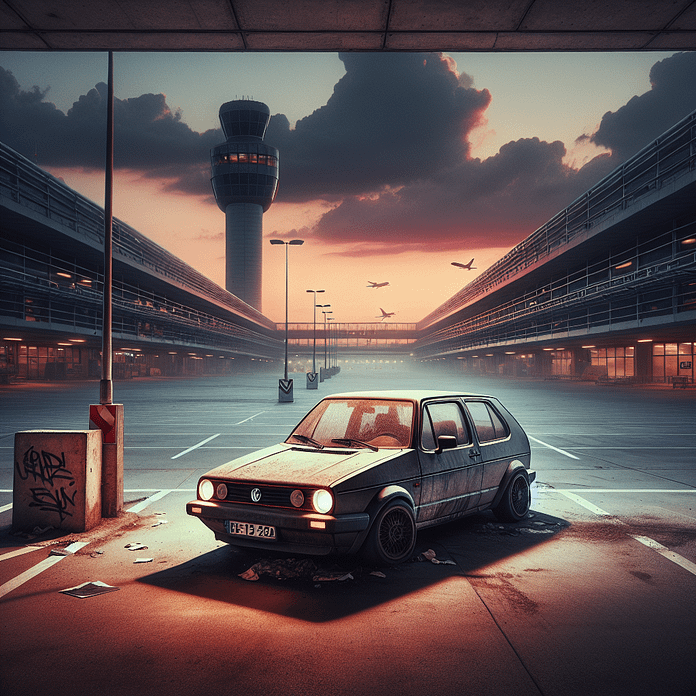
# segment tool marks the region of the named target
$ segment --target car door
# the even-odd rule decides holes
[[[480,498],[478,504],[482,506],[490,503],[494,498],[504,474],[513,458],[515,453],[511,451],[510,438],[510,427],[502,415],[491,401],[483,399],[465,399],[465,405],[475,430],[480,452],[483,472]]]
[[[480,492],[482,476],[481,457],[472,437],[471,430],[460,400],[427,401],[422,407],[420,440],[418,449],[422,478],[421,502],[417,517],[417,522],[427,522],[458,515],[477,505]],[[449,441],[452,447],[440,450],[438,446],[438,438],[441,434],[456,438]]]

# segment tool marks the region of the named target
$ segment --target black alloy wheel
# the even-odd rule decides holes
[[[519,473],[515,474],[509,483],[499,503],[493,510],[494,513],[499,520],[509,522],[516,522],[525,518],[529,512],[531,499],[530,485],[526,473],[520,471]]]
[[[416,528],[414,515],[410,506],[404,500],[396,500],[388,504],[381,510],[372,526],[365,548],[368,559],[380,565],[396,565],[406,560],[412,556],[416,541]]]

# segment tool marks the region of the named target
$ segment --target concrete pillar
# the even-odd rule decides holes
[[[101,476],[102,494],[102,516],[106,518],[115,518],[123,508],[124,498],[123,463],[124,411],[123,404],[99,404],[90,406],[90,428],[99,430],[102,435],[102,472]]]
[[[68,532],[85,532],[101,523],[101,497],[102,441],[101,432],[93,430],[67,431],[34,430],[15,433],[14,454],[15,461],[13,495],[13,511],[12,528],[17,531],[32,530],[36,527],[50,527]]]

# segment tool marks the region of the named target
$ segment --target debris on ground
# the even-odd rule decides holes
[[[313,576],[312,580],[315,582],[338,581],[354,580],[354,576],[349,572],[339,571],[337,572],[323,572]]]
[[[123,547],[131,551],[141,550],[149,548],[147,546],[141,543],[137,542],[132,542]]]
[[[309,559],[299,559],[290,558],[286,559],[266,560],[257,562],[243,573],[238,576],[249,581],[257,581],[261,576],[265,575],[279,579],[297,578],[301,577],[312,578],[318,569],[315,563]]]
[[[96,558],[102,555],[103,555],[104,551],[100,549],[92,552],[90,555],[91,558]]]
[[[386,578],[386,576],[383,572],[375,570],[374,570],[370,572],[370,575],[375,576],[381,578]]]
[[[60,592],[78,598],[87,598],[92,597],[106,593],[116,591],[120,589],[119,587],[109,585],[100,581],[95,581],[91,582],[86,582],[74,587],[63,590]]]
[[[476,531],[480,533],[494,533],[509,536],[517,536],[525,534],[552,534],[557,532],[567,525],[561,521],[547,521],[539,519],[529,519],[536,516],[530,514],[528,518],[520,522],[513,525],[506,525],[490,522],[483,524]]]
[[[145,563],[153,562],[154,558],[136,558],[133,562],[134,564]]]
[[[159,520],[150,526],[155,527],[157,527],[161,525],[168,524],[168,520]]]
[[[34,539],[43,535],[50,531],[55,530],[55,527],[48,525],[50,526],[42,527],[37,526],[33,528],[31,532],[25,531],[21,531],[11,532],[12,536],[14,536],[30,540]]]
[[[428,561],[434,564],[451,565],[456,565],[454,561],[450,560],[442,560],[438,559],[435,551],[429,548],[428,550],[418,555],[414,560],[420,562],[424,561]]]

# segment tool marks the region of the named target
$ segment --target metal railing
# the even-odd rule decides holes
[[[456,294],[418,323],[418,329],[422,332],[453,313],[473,303],[489,292],[560,249],[581,234],[619,212],[629,208],[648,194],[674,182],[681,176],[696,169],[696,110],[612,172],[528,237]]]
[[[5,198],[75,232],[95,247],[103,246],[104,230],[104,211],[98,205],[71,189],[59,180],[4,144],[0,142],[0,199]],[[113,223],[114,257],[142,267],[239,315],[267,328],[274,328],[274,323],[258,311],[224,289],[166,250],[115,217]]]

